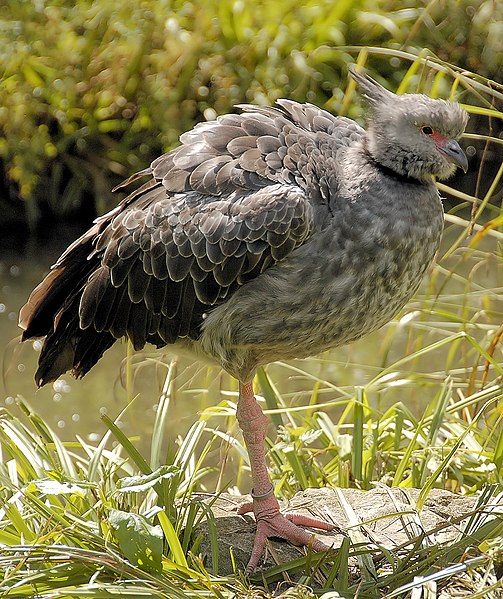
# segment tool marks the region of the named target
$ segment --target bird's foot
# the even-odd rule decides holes
[[[330,548],[315,537],[314,533],[308,532],[299,526],[305,526],[327,531],[336,530],[336,526],[318,519],[298,514],[291,513],[281,514],[279,508],[279,504],[273,493],[266,496],[254,497],[252,502],[242,504],[238,510],[239,515],[254,512],[257,528],[250,560],[246,568],[246,573],[249,574],[253,572],[265,550],[267,539],[271,537],[278,537],[286,540],[297,546],[309,546],[315,551],[323,551]]]

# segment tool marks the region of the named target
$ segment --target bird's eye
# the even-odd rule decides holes
[[[424,134],[429,135],[429,136],[433,134],[433,129],[429,126],[423,126],[421,129],[421,130]]]

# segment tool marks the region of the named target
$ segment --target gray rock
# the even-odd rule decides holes
[[[350,523],[344,501],[348,503],[361,524],[357,529],[369,543],[380,545],[393,551],[406,545],[410,540],[422,532],[426,533],[425,542],[429,544],[449,544],[459,535],[459,525],[474,508],[477,498],[460,496],[444,490],[432,489],[420,513],[415,508],[420,491],[416,489],[378,487],[368,491],[352,489],[310,489],[296,494],[283,510],[322,518],[337,525],[341,530],[334,532],[316,531],[316,536],[326,544],[335,548],[340,546],[345,535],[352,534],[347,531]],[[231,551],[237,567],[244,569],[252,549],[255,531],[255,522],[251,516],[238,516],[235,511],[241,504],[250,500],[250,496],[238,496],[223,494],[213,503],[212,510],[218,531],[219,575],[225,575],[233,573]],[[266,568],[296,559],[305,554],[305,548],[298,548],[279,539],[269,541],[269,549],[259,567]],[[211,570],[211,549],[206,522],[197,528],[197,533],[202,533],[204,539],[200,546],[200,553],[206,561],[207,567]],[[213,500],[213,496],[194,496],[206,502]]]

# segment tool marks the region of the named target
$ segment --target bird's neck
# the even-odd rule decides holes
[[[371,162],[387,176],[391,176],[397,179],[411,183],[419,183],[423,184],[432,180],[431,175],[426,174],[422,171],[421,164],[399,146],[395,144],[387,144],[371,135],[368,135],[365,139],[363,144],[364,152],[369,160]]]

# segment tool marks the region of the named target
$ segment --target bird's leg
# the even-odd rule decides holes
[[[246,573],[251,573],[257,565],[260,558],[264,552],[268,537],[280,537],[296,545],[302,545],[311,546],[313,550],[320,551],[328,549],[326,545],[315,538],[313,534],[301,529],[298,525],[307,526],[324,530],[334,530],[335,526],[317,519],[301,515],[290,514],[282,515],[279,509],[279,504],[274,494],[274,488],[267,472],[265,444],[268,422],[253,394],[252,382],[240,384],[237,411],[237,417],[249,455],[253,487],[251,493],[253,502],[244,504],[239,508],[238,513],[243,514],[253,511],[257,525],[257,529],[251,556],[246,569]]]

